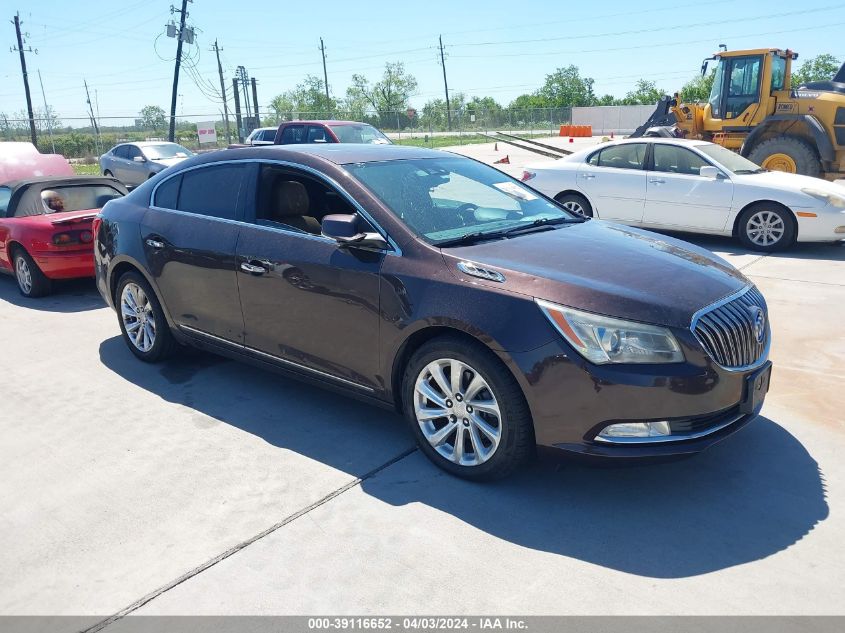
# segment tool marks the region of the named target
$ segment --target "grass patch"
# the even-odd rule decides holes
[[[492,143],[497,141],[493,138],[479,134],[469,134],[458,136],[430,136],[427,141],[424,137],[403,137],[399,139],[394,138],[390,140],[395,144],[429,148],[438,148],[465,145],[473,144]],[[517,135],[523,138],[529,138],[548,137],[549,133],[523,133]]]
[[[88,165],[79,163],[74,163],[71,165],[76,175],[98,176],[101,175],[100,168],[98,164],[92,164]]]

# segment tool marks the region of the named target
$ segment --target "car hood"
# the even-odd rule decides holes
[[[732,179],[736,182],[748,185],[774,188],[807,196],[800,191],[804,188],[810,188],[841,196],[845,195],[845,188],[840,184],[813,177],[783,172],[772,171],[753,174],[733,174]],[[814,198],[808,196],[808,201],[817,202]]]
[[[465,281],[513,291],[583,310],[630,320],[684,328],[689,327],[695,312],[741,289],[750,283],[737,269],[708,251],[677,239],[611,223],[593,220],[584,223],[560,226],[554,229],[474,245],[442,249],[443,257],[453,274]],[[467,275],[456,268],[459,261],[469,261],[502,272],[506,281],[500,283]]]

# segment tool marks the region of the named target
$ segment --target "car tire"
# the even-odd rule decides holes
[[[52,291],[52,282],[41,270],[36,263],[23,247],[18,246],[14,248],[13,257],[13,262],[15,277],[20,293],[27,298],[35,298],[47,295]]]
[[[422,452],[440,468],[453,475],[472,480],[494,480],[508,476],[527,461],[534,453],[536,447],[532,419],[523,392],[510,372],[492,352],[481,345],[455,336],[442,336],[425,343],[412,356],[405,370],[402,387],[402,401],[406,419]],[[452,388],[452,369],[459,369],[460,375],[456,393],[445,393],[440,384]],[[441,410],[444,415],[433,418]],[[439,367],[439,377],[434,376]]]
[[[113,174],[109,170],[105,170],[103,173],[104,177],[109,177],[114,178]]]
[[[143,362],[153,363],[161,361],[171,355],[176,346],[176,342],[171,332],[162,308],[154,292],[144,277],[138,272],[130,271],[121,276],[117,284],[114,299],[121,331],[125,343],[132,353]]]
[[[794,169],[794,173],[815,177],[820,177],[822,169],[818,153],[809,143],[801,139],[793,137],[775,137],[762,142],[755,146],[748,155],[749,160],[765,168],[770,169],[790,172]],[[784,167],[789,165],[789,169],[777,169],[779,165]]]
[[[593,217],[594,213],[589,201],[584,197],[578,194],[572,193],[562,193],[557,195],[554,199],[569,212],[586,217]]]
[[[737,223],[737,235],[743,246],[752,250],[764,252],[774,252],[788,248],[795,242],[797,235],[796,223],[790,211],[778,204],[769,202],[762,202],[750,206],[742,212]]]

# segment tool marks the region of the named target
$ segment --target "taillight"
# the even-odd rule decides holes
[[[99,234],[99,230],[102,223],[102,218],[98,216],[93,219],[92,224],[92,228],[91,233],[95,236]]]
[[[93,236],[91,231],[84,230],[79,233],[79,238],[82,243],[89,243],[93,240]]]
[[[532,179],[536,176],[536,172],[523,171],[522,178],[521,176],[521,181],[524,182],[528,181]]]
[[[52,236],[52,243],[56,246],[63,246],[79,244],[90,244],[93,240],[93,236],[92,231],[85,229],[87,230],[74,230],[57,233]]]
[[[58,233],[53,236],[53,243],[60,246],[65,245],[76,243],[78,240],[73,237],[70,233]]]

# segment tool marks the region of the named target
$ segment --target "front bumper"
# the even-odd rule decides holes
[[[587,457],[622,461],[646,458],[669,458],[695,454],[724,439],[753,420],[762,408],[765,392],[759,395],[750,408],[747,378],[769,365],[765,358],[749,371],[734,371],[720,367],[699,346],[690,332],[673,331],[684,351],[687,362],[655,365],[594,365],[586,362],[561,340],[553,341],[535,350],[510,356],[512,366],[522,384],[534,421],[537,445],[552,447]],[[632,440],[619,438],[612,441],[597,437],[606,426],[621,422],[650,422],[669,421],[672,435]]]
[[[797,218],[798,230],[797,241],[802,242],[811,242],[838,241],[845,240],[845,210],[835,209],[829,206],[821,209],[814,208],[810,209],[797,209]],[[816,214],[815,218],[800,215],[807,212]]]

